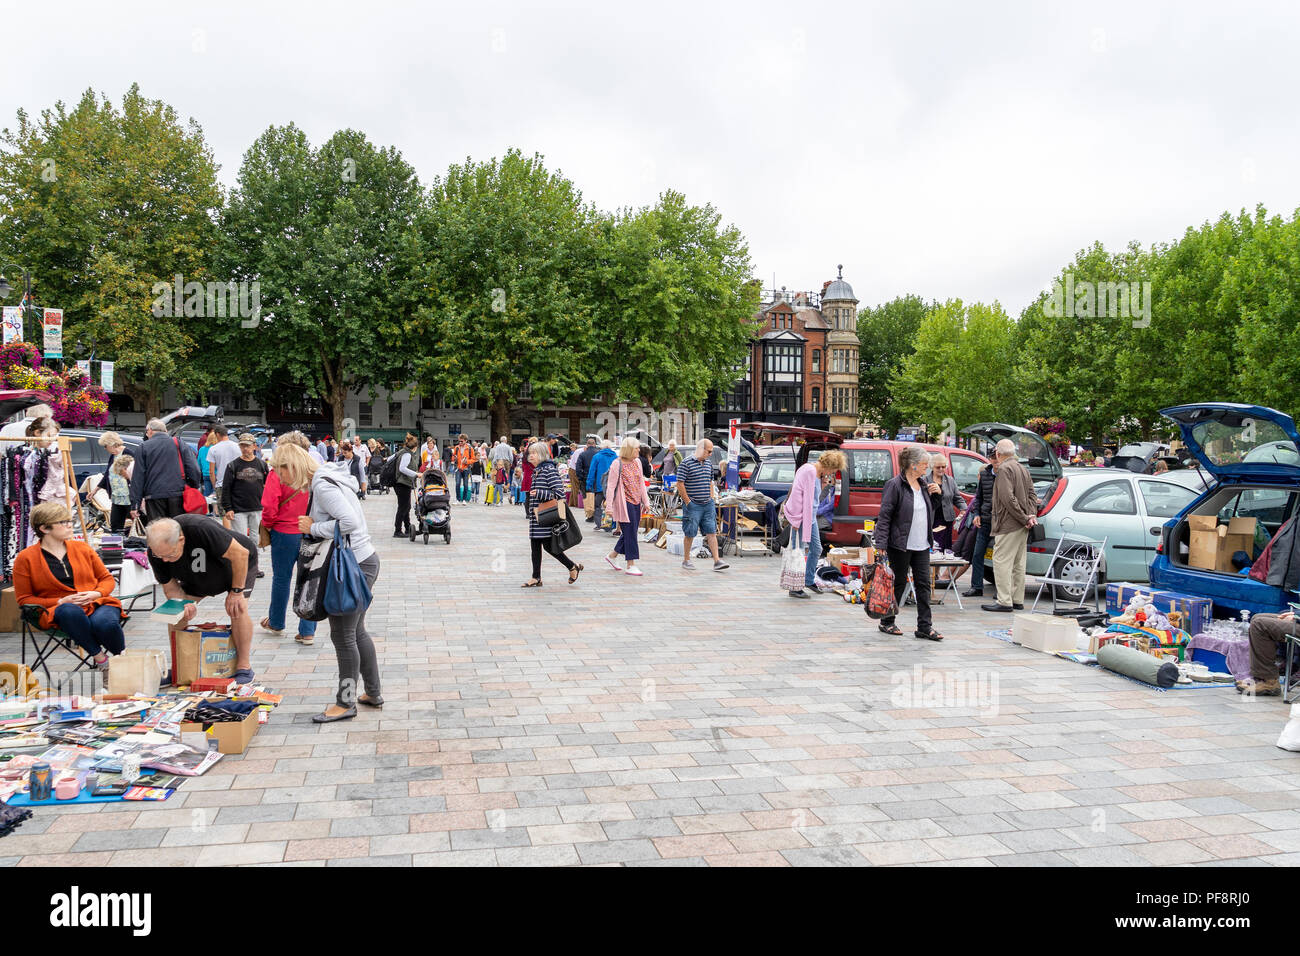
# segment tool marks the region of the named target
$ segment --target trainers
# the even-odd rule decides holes
[[[713,567],[713,571],[721,571],[729,568],[729,564],[721,560],[719,560],[714,562]]]
[[[695,570],[696,566],[689,560],[684,560],[681,565],[682,568],[688,570]]]

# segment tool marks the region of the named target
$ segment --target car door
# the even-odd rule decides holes
[[[1146,533],[1144,537],[1144,560],[1147,570],[1155,557],[1163,534],[1165,522],[1181,513],[1199,495],[1190,488],[1180,483],[1144,477],[1137,479],[1139,502],[1143,514]]]
[[[849,505],[844,509],[841,496],[841,506],[837,511],[836,522],[843,517],[852,522],[860,522],[867,518],[874,519],[879,513],[884,484],[895,474],[893,452],[887,447],[882,448],[852,449],[846,452],[847,461],[845,481],[848,487]]]
[[[1147,532],[1142,517],[1139,513],[1132,478],[1120,477],[1099,483],[1081,494],[1073,504],[1069,521],[1062,521],[1062,530],[1070,534],[1099,541],[1105,538],[1106,578],[1111,581],[1145,580],[1147,575],[1144,536]]]
[[[948,456],[950,464],[950,471],[959,490],[969,505],[978,488],[979,474],[986,462],[972,454],[955,451],[949,451]]]

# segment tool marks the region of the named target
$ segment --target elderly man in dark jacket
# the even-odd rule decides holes
[[[186,485],[197,488],[203,483],[195,452],[187,443],[171,438],[162,420],[154,419],[145,426],[146,441],[140,446],[130,485],[131,513],[133,519],[140,517],[143,505],[143,520],[146,525],[157,518],[178,516],[184,513],[183,496]]]
[[[1014,443],[1004,438],[996,446],[996,477],[993,493],[993,525],[991,529],[997,540],[994,552],[994,562],[997,591],[997,603],[980,605],[984,610],[1008,612],[1023,609],[1026,555],[1029,531],[1037,522],[1038,500],[1033,490],[1032,478],[1024,465],[1020,463]]]
[[[993,464],[990,463],[980,469],[976,494],[970,505],[976,516],[973,520],[975,531],[975,537],[971,562],[971,587],[963,593],[963,597],[983,597],[985,556],[992,537],[992,502],[995,473]]]

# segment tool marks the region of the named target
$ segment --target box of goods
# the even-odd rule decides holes
[[[1017,613],[1013,615],[1012,630],[1012,641],[1024,647],[1046,653],[1077,649],[1080,644],[1080,633],[1077,623],[1072,619],[1045,614],[1029,613]]]
[[[218,749],[221,754],[242,754],[259,728],[259,708],[254,707],[248,715],[241,720],[216,722],[209,724],[186,722],[180,725],[181,734],[205,732],[207,736],[217,741]]]
[[[21,626],[19,610],[15,596],[15,591],[13,587],[8,587],[0,591],[0,632],[8,633],[19,631]]]
[[[1190,536],[1188,566],[1227,573],[1235,573],[1231,561],[1233,553],[1243,551],[1252,556],[1256,522],[1254,518],[1236,517],[1221,525],[1215,515],[1193,515],[1188,517]]]
[[[228,626],[209,628],[190,627],[182,628],[173,625],[168,628],[172,658],[172,677],[174,686],[185,686],[199,678],[226,678],[234,676],[236,667],[236,649]]]
[[[1126,583],[1112,583],[1107,585],[1107,613],[1115,617],[1121,614],[1136,592],[1141,591],[1156,608],[1166,615],[1176,612],[1182,615],[1180,627],[1194,637],[1208,627],[1212,619],[1213,602],[1210,598],[1190,595],[1172,591],[1152,591],[1149,585]]]

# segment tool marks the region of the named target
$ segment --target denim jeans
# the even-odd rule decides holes
[[[495,482],[495,494],[494,503],[500,505],[505,504],[506,490],[506,485],[501,482]]]
[[[270,606],[268,612],[268,624],[272,629],[280,630],[284,628],[287,609],[290,598],[301,538],[301,534],[292,534],[270,529],[269,533],[271,541],[272,576]],[[314,635],[317,622],[298,619],[298,634],[302,636]]]
[[[212,496],[214,489],[210,477],[207,475],[203,475],[203,493],[207,496]]]
[[[67,604],[56,607],[53,617],[55,626],[69,635],[77,645],[90,654],[97,654],[102,650],[114,655],[122,653],[125,643],[121,622],[121,611],[119,607],[107,605],[101,606],[88,615],[78,605]]]
[[[820,562],[821,552],[820,531],[815,514],[811,524],[811,529],[808,542],[809,546],[806,560],[805,573],[805,587],[811,587],[817,583],[815,572]]]
[[[980,527],[976,529],[976,534],[971,564],[970,589],[982,591],[985,585],[984,572],[985,555],[989,541],[989,530],[987,522],[982,520]]]
[[[470,485],[470,473],[469,469],[457,469],[456,474],[456,493],[457,501],[468,502],[471,494]]]

